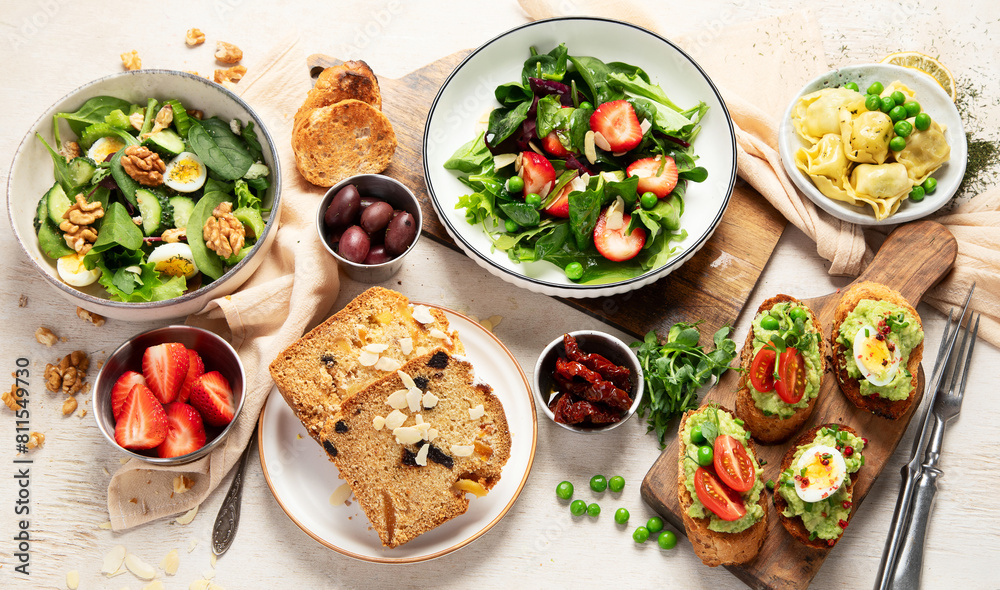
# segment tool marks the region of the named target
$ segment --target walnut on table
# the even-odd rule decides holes
[[[11,410],[16,412],[19,408],[17,401],[17,390],[18,388],[15,382],[11,387],[9,391],[0,392],[0,400]]]
[[[124,67],[127,71],[131,71],[141,69],[141,60],[136,50],[122,53],[120,56]]]
[[[218,62],[226,64],[235,64],[241,61],[243,54],[242,50],[236,45],[222,41],[217,41],[217,48],[215,53],[215,57]]]
[[[28,441],[26,445],[27,449],[30,450],[44,445],[45,437],[43,433],[35,431],[30,433]]]
[[[105,318],[97,313],[91,312],[81,307],[76,307],[76,313],[79,318],[90,322],[98,327],[103,326],[105,322]]]
[[[58,342],[58,338],[48,327],[38,327],[35,332],[35,337],[38,342],[48,347],[52,346]]]
[[[225,82],[230,82],[234,83],[238,82],[243,78],[247,71],[246,67],[241,65],[237,65],[226,69],[216,69],[214,73],[214,82],[221,84]]]
[[[78,402],[74,397],[70,396],[65,399],[62,406],[62,412],[63,416],[72,414],[76,410],[78,406]]]
[[[206,38],[204,34],[200,29],[196,28],[191,28],[186,32],[185,39],[185,43],[189,46],[193,47],[204,43]]]
[[[203,238],[207,247],[215,252],[222,258],[229,258],[243,247],[245,239],[245,230],[242,224],[232,213],[232,202],[223,202],[214,209],[211,216],[206,222],[203,229]]]
[[[98,201],[89,203],[83,193],[78,193],[75,197],[75,202],[63,215],[64,220],[59,224],[59,229],[64,232],[63,236],[67,245],[79,254],[86,254],[97,240],[97,232],[91,227],[94,222],[104,216],[104,210],[102,204]]]
[[[44,373],[47,389],[54,393],[61,391],[66,394],[72,396],[83,390],[90,361],[85,351],[78,350],[62,358],[58,365],[47,364]]]
[[[133,179],[142,185],[154,187],[162,184],[166,165],[158,155],[145,146],[139,145],[133,145],[126,148],[121,160],[124,171]]]

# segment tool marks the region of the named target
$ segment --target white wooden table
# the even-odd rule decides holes
[[[657,444],[637,420],[601,439],[600,445],[552,425],[540,414],[535,466],[518,502],[503,521],[472,545],[432,562],[405,566],[377,565],[350,560],[315,543],[284,515],[269,492],[256,459],[249,468],[240,531],[232,548],[215,566],[215,582],[228,588],[605,586],[742,587],[728,571],[703,567],[683,537],[675,551],[662,552],[652,543],[637,547],[630,538],[632,528],[653,514],[639,499],[639,483],[658,454]],[[211,51],[191,51],[183,45],[184,31],[193,26],[244,48],[248,64],[283,36],[298,32],[307,51],[366,60],[380,76],[397,77],[454,51],[474,47],[526,19],[516,3],[443,0],[415,3],[346,1],[298,3],[287,0],[225,0],[117,4],[48,0],[37,3],[4,2],[0,15],[0,59],[5,77],[0,99],[0,182],[4,187],[11,157],[28,127],[43,109],[79,84],[121,69],[118,53],[138,49],[145,66],[212,71]],[[193,523],[182,527],[164,519],[117,535],[105,529],[107,483],[121,458],[105,443],[91,417],[61,416],[62,397],[45,393],[35,377],[32,429],[46,433],[45,447],[31,452],[31,577],[15,573],[17,483],[14,478],[13,415],[0,409],[0,588],[64,588],[66,571],[79,570],[83,588],[140,588],[144,585],[129,574],[109,580],[99,573],[103,554],[119,543],[154,565],[172,548],[180,549],[181,565],[177,576],[163,578],[166,588],[183,588],[212,569],[208,538],[229,479],[203,504]],[[894,3],[848,0],[832,7],[816,8],[830,66],[874,61],[893,51],[915,49],[940,57],[963,83],[972,117],[965,123],[974,136],[995,141],[1000,97],[1000,28],[994,3],[984,0],[962,8],[944,1]],[[993,507],[1000,409],[993,398],[1000,352],[984,344],[978,349],[963,413],[948,429],[937,498],[925,551],[924,587],[995,588],[1000,557],[1000,511]],[[437,303],[480,317],[504,316],[496,332],[530,376],[538,351],[551,339],[572,328],[608,329],[602,323],[559,302],[500,282],[463,255],[423,239],[404,270],[388,284],[414,299]],[[5,215],[0,225],[3,260],[0,272],[1,371],[13,371],[17,357],[28,358],[37,377],[46,364],[79,347],[100,360],[130,335],[155,326],[111,321],[99,329],[76,318],[74,309],[38,277],[18,249]],[[873,583],[899,485],[898,469],[906,459],[918,420],[914,420],[898,451],[814,581],[815,588],[869,588]],[[750,299],[751,305],[779,291],[805,298],[823,295],[850,281],[829,277],[810,240],[790,227]],[[650,11],[668,31],[712,29],[798,8],[793,0],[761,2],[649,2]],[[553,492],[558,481],[569,479],[582,489],[592,474],[623,475],[628,483],[620,502],[605,497],[600,519],[572,519]],[[930,352],[937,348],[944,321],[940,314],[921,306]],[[32,332],[43,324],[67,339],[49,350],[36,342]],[[343,277],[337,308],[366,288]],[[632,511],[631,527],[614,526],[611,512],[620,504]],[[742,342],[750,317],[738,317],[736,341]],[[448,267],[449,284],[434,283],[434,271]]]

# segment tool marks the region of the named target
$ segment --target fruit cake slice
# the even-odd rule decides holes
[[[380,287],[372,287],[347,304],[344,308],[284,350],[270,365],[270,372],[280,392],[313,438],[320,442],[320,435],[325,423],[336,415],[344,401],[374,381],[393,373],[409,359],[441,347],[452,353],[463,353],[464,349],[456,333],[449,330],[449,322],[442,311],[424,306],[413,306],[403,294]]]
[[[466,512],[469,504],[466,491],[481,497],[499,481],[502,468],[509,458],[511,439],[503,407],[488,385],[475,379],[473,366],[467,361],[440,348],[433,352],[411,360],[397,372],[374,383],[344,402],[337,420],[328,422],[322,433],[323,446],[348,483],[383,545],[394,548]]]

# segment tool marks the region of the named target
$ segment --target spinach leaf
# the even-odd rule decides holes
[[[566,74],[568,50],[562,43],[546,54],[540,54],[532,47],[530,57],[524,61],[522,73],[522,81],[526,87],[528,83],[528,78],[534,77],[549,80],[561,81]]]
[[[609,181],[604,184],[604,203],[614,200],[616,197],[621,196],[625,204],[625,211],[631,211],[634,207],[636,202],[639,197],[637,190],[637,186],[639,181],[639,177],[629,177],[621,181]]]
[[[624,98],[624,93],[620,89],[607,84],[608,76],[613,74],[608,65],[596,58],[585,56],[570,56],[569,58],[582,78],[589,88],[594,99],[594,107],[607,102]]]
[[[226,182],[214,178],[208,177],[203,188],[203,194],[207,194],[213,192],[220,192],[230,194],[234,192],[235,184]]]
[[[455,209],[466,209],[465,215],[466,221],[472,225],[482,224],[487,219],[494,215],[494,206],[495,200],[493,195],[484,191],[480,191],[471,193],[467,195],[460,196],[455,206]]]
[[[541,219],[539,211],[533,207],[523,202],[508,202],[499,204],[499,208],[512,220],[522,227],[533,227],[538,225]]]
[[[680,219],[679,204],[681,200],[675,196],[668,198],[660,199],[652,209],[639,209],[633,212],[632,219],[628,228],[629,232],[642,224],[650,233],[649,240],[655,239],[659,232],[665,230],[671,232],[680,230]]]
[[[249,189],[247,182],[243,180],[237,180],[235,184],[235,194],[237,198],[237,202],[234,208],[248,208],[259,209],[260,205],[260,199],[255,196]]]
[[[552,131],[558,129],[568,129],[571,117],[574,109],[568,108],[562,108],[562,104],[559,97],[553,94],[541,98],[538,102],[536,120],[536,131],[537,137],[542,138],[549,134]]]
[[[444,169],[457,170],[464,173],[479,173],[485,168],[492,157],[486,146],[483,132],[478,137],[460,147],[444,164]]]
[[[568,223],[564,221],[560,221],[553,224],[553,230],[542,237],[538,238],[534,245],[534,256],[536,260],[542,260],[551,254],[562,248],[571,234],[571,231]]]
[[[125,150],[119,150],[112,158],[110,162],[110,169],[111,175],[124,196],[133,207],[138,207],[135,196],[135,191],[142,187],[126,173],[121,163],[121,159]]]
[[[506,139],[519,129],[521,125],[527,118],[527,113],[531,105],[531,101],[527,101],[520,104],[515,109],[507,109],[501,108],[495,109],[491,112],[486,137],[490,145],[496,146]]]
[[[105,122],[105,117],[115,110],[129,111],[130,103],[119,98],[107,96],[97,96],[86,101],[77,111],[71,113],[65,112],[53,114],[53,132],[57,146],[61,146],[59,119],[65,119],[74,133],[80,135],[85,127],[90,124]]]
[[[36,136],[43,144],[49,153],[54,165],[54,176],[57,183],[61,186],[68,196],[72,196],[76,194],[76,187],[73,180],[74,174],[65,157],[53,150],[40,134],[36,132]]]
[[[525,101],[532,101],[533,95],[527,85],[514,82],[503,84],[497,87],[494,93],[495,97],[500,104],[506,107],[511,107]]]
[[[229,125],[215,117],[199,122],[192,120],[191,127],[188,132],[188,143],[191,148],[212,172],[223,180],[235,180],[241,178],[255,161],[241,140],[230,130]]]
[[[224,273],[224,264],[221,258],[212,250],[207,247],[204,241],[203,232],[199,229],[189,231],[187,237],[196,265],[202,274],[213,279],[219,279]],[[219,192],[208,192],[195,204],[188,221],[188,228],[202,228],[214,209],[223,202],[232,201],[232,196]],[[195,132],[197,125],[193,125],[189,132],[189,136]]]
[[[97,241],[92,247],[92,251],[99,253],[116,246],[120,246],[128,251],[136,251],[141,248],[143,240],[143,233],[135,224],[125,208],[121,203],[114,201],[108,207],[107,212],[103,219]]]
[[[622,72],[609,73],[606,80],[608,84],[622,90],[637,96],[648,98],[673,110],[677,113],[681,113],[683,109],[675,104],[666,94],[659,85],[650,83],[648,80],[636,75],[631,76]]]
[[[569,223],[578,248],[583,251],[591,242],[593,234],[603,203],[603,195],[595,191],[589,189],[584,191],[571,193],[572,198],[569,199]]]
[[[593,109],[577,108],[573,110],[568,123],[568,136],[572,147],[579,153],[583,153],[584,149],[586,133],[590,130],[589,121],[593,113]]]
[[[706,169],[702,167],[695,167],[679,173],[678,177],[695,182],[702,182],[707,179],[708,173]]]
[[[262,158],[262,147],[255,130],[253,121],[248,121],[241,131],[241,136],[250,154],[254,161],[260,161]]]

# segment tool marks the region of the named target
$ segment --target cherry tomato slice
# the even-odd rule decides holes
[[[753,387],[758,391],[762,393],[772,391],[775,385],[773,369],[776,356],[776,352],[766,347],[760,349],[754,358],[751,365],[750,372],[750,380]]]
[[[714,449],[714,466],[717,477],[727,486],[736,492],[747,492],[753,487],[756,474],[755,468],[743,444],[730,435],[720,435],[715,438]]]
[[[736,521],[747,513],[742,500],[737,493],[723,484],[711,472],[699,467],[696,471],[694,477],[695,490],[699,500],[712,512],[725,521]]]
[[[781,355],[779,362],[779,379],[774,383],[775,390],[779,397],[787,403],[792,404],[799,402],[802,398],[806,387],[806,373],[802,354],[794,348],[788,347]]]

